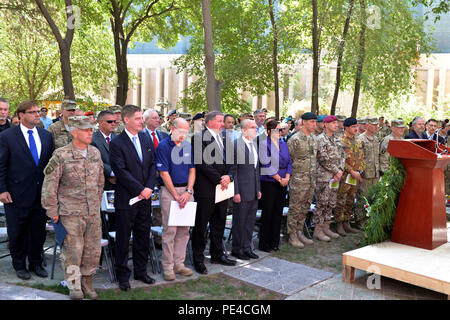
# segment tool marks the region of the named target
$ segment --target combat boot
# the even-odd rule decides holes
[[[297,232],[291,232],[290,235],[289,240],[289,244],[293,246],[293,247],[300,248],[300,249],[304,248],[304,244],[298,240],[296,233]]]
[[[325,222],[323,226],[323,230],[324,234],[330,237],[331,238],[335,239],[340,238],[339,234],[333,232],[330,228],[330,222],[328,221],[329,222]]]
[[[94,300],[98,299],[98,295],[92,286],[92,276],[82,276],[81,283],[81,288],[83,293],[89,298],[93,300]]]
[[[344,229],[343,224],[344,223],[340,222],[338,223],[337,224],[337,232],[340,236],[345,237],[347,234]]]
[[[313,233],[313,238],[315,238],[321,241],[325,241],[328,242],[331,240],[328,236],[324,234],[323,229],[323,225],[320,225],[316,224],[315,226],[314,235]]]
[[[344,230],[348,233],[358,233],[358,230],[352,228],[349,223],[350,222],[346,221],[343,224],[343,226]]]
[[[78,290],[75,289],[71,290],[70,291],[69,296],[71,300],[82,300],[84,298],[84,294],[83,294],[82,290]]]
[[[313,240],[310,239],[305,236],[302,231],[298,230],[300,231],[297,231],[297,236],[300,242],[304,243],[302,244],[312,245],[314,243]]]

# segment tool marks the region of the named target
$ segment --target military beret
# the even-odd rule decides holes
[[[197,120],[201,119],[205,117],[204,113],[196,113],[192,119],[193,120],[195,120],[193,121]]]
[[[76,101],[72,100],[64,99],[62,102],[62,109],[67,110],[75,110],[77,105]]]
[[[342,115],[336,115],[338,121],[342,121],[342,122],[346,120],[346,117]]]
[[[357,123],[360,124],[366,124],[366,118],[359,118],[358,120],[357,118]]]
[[[84,115],[87,116],[94,115],[94,112],[92,111],[87,111],[87,113],[86,111]]]
[[[343,123],[344,127],[347,127],[357,124],[357,120],[355,118],[351,117],[350,117],[346,119],[345,118],[344,125]]]
[[[372,125],[378,124],[378,119],[376,117],[372,117],[370,116],[366,118],[366,123],[369,124],[374,124]]]
[[[329,123],[335,121],[337,121],[338,120],[336,116],[334,115],[329,115],[331,116],[326,116],[323,121],[325,123]]]
[[[406,127],[406,126],[403,121],[404,120],[398,119],[393,119],[395,120],[391,120],[391,127],[407,128]]]
[[[170,110],[167,115],[168,116],[176,115],[177,113],[177,111],[175,110]]]
[[[307,112],[305,113],[301,116],[302,120],[310,120],[317,119],[317,115],[315,113],[311,112]]]
[[[68,118],[68,123],[69,127],[75,127],[81,129],[86,129],[93,128],[95,127],[91,124],[90,119],[88,116],[74,116]]]
[[[328,115],[319,115],[317,118],[317,122],[323,122],[324,120],[327,116]]]

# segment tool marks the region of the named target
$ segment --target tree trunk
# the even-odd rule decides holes
[[[313,14],[312,43],[313,41],[313,74],[312,84],[311,107],[311,112],[318,113],[319,109],[319,104],[318,100],[319,88],[319,52],[318,29],[318,15],[317,0],[312,0]]]
[[[274,85],[275,103],[275,116],[278,120],[280,116],[279,89],[279,85],[278,62],[278,34],[277,27],[274,15],[273,5],[273,1],[269,0],[269,11],[270,17],[273,33],[273,55],[272,59],[273,63]]]
[[[339,93],[341,77],[341,72],[343,55],[345,46],[346,37],[348,33],[350,21],[354,4],[354,0],[349,0],[349,6],[345,23],[342,37],[338,51],[337,69],[336,74],[336,78],[335,87],[330,113],[331,115],[335,115],[336,107],[337,102]]]
[[[365,56],[365,43],[366,21],[366,11],[365,0],[360,0],[361,20],[361,28],[359,42],[359,47],[360,51],[359,51],[357,67],[355,79],[355,86],[354,95],[351,114],[352,117],[356,117],[358,108],[359,99],[360,91],[362,76],[364,62]]]
[[[60,57],[62,77],[63,82],[64,94],[66,98],[73,100],[75,100],[74,88],[72,78],[71,66],[70,61],[70,49],[66,47],[67,48],[63,48],[62,49],[60,45]]]
[[[212,32],[211,12],[209,0],[202,0],[201,2],[203,22],[204,35],[205,57],[204,63],[206,70],[206,98],[209,112],[216,110],[221,111],[221,100],[220,91],[222,86],[222,82],[217,81],[215,75],[214,66],[215,68],[215,58],[213,49]]]

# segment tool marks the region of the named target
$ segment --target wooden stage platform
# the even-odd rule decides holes
[[[428,250],[396,243],[388,241],[382,243],[371,245],[344,253],[343,256],[343,281],[349,283],[355,282],[355,269],[359,269],[368,272],[377,274],[446,294],[450,301],[450,242],[444,244],[433,250]],[[447,223],[448,240],[450,241],[450,223]]]

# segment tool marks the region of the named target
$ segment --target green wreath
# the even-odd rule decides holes
[[[370,187],[364,195],[365,203],[365,208],[367,213],[368,219],[365,226],[365,238],[361,243],[363,246],[382,242],[390,239],[396,214],[396,209],[400,193],[403,186],[406,173],[405,169],[401,162],[396,158],[390,157],[390,169],[385,173],[377,184]]]

